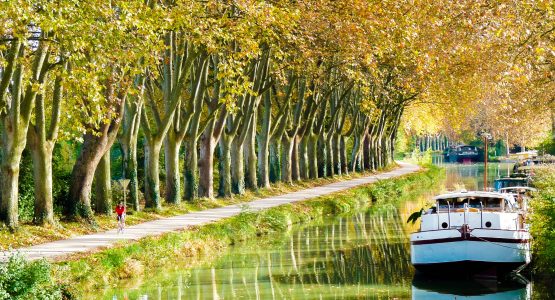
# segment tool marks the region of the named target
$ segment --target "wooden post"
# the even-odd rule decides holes
[[[487,191],[488,181],[488,139],[487,135],[484,135],[484,191]]]

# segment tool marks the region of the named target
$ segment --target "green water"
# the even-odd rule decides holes
[[[314,224],[294,227],[290,232],[254,239],[229,248],[222,255],[215,258],[205,257],[200,267],[189,269],[172,268],[166,271],[146,272],[141,281],[130,284],[126,287],[103,291],[103,298],[108,299],[462,299],[529,299],[533,297],[532,283],[524,281],[512,281],[503,283],[470,281],[466,282],[443,281],[429,278],[415,277],[410,261],[409,235],[418,225],[408,225],[405,221],[410,213],[423,206],[435,192],[431,191],[424,195],[401,201],[394,199],[388,203],[377,204],[367,211],[350,216],[330,218]],[[440,184],[443,189],[464,186],[468,189],[478,188],[483,182],[482,176],[483,168],[477,165],[466,166],[448,165],[446,181]],[[492,164],[493,170],[506,170],[508,166]],[[90,298],[100,298],[100,292]]]

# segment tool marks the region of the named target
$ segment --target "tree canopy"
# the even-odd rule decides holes
[[[1,184],[0,218],[14,229],[18,223],[19,165],[27,149],[32,157],[35,188],[34,221],[41,224],[54,222],[53,206],[61,206],[67,216],[94,220],[93,213],[111,213],[111,153],[118,146],[121,150],[122,177],[130,180],[132,208],[159,209],[164,201],[173,204],[202,197],[225,196],[244,193],[246,188],[268,187],[272,182],[301,180],[383,167],[391,163],[399,128],[410,134],[439,133],[455,137],[465,132],[485,130],[516,143],[532,144],[548,131],[553,121],[555,66],[554,1],[392,1],[318,1],[256,0],[226,1],[145,0],[113,1],[21,1],[0,2],[0,128]],[[52,170],[54,150],[65,142],[77,153],[68,178],[69,191],[56,204],[51,186],[58,184]]]

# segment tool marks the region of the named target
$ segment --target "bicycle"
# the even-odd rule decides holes
[[[123,231],[125,227],[125,214],[121,214],[123,215],[117,215],[118,226],[118,230],[117,233],[123,233]]]

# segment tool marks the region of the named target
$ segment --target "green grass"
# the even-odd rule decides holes
[[[71,286],[73,294],[91,291],[109,286],[121,286],[122,282],[133,282],[133,278],[140,278],[147,269],[150,274],[162,271],[167,272],[174,268],[192,267],[200,263],[200,257],[218,257],[226,247],[247,239],[262,235],[289,230],[293,224],[306,223],[331,215],[351,214],[369,208],[375,201],[391,201],[409,193],[415,193],[430,188],[442,173],[438,168],[430,167],[424,171],[394,179],[380,181],[374,184],[298,203],[285,205],[258,212],[253,212],[246,209],[237,216],[185,231],[165,234],[157,237],[149,237],[132,244],[122,244],[116,247],[93,254],[77,255],[64,262],[57,263],[53,269],[53,276],[60,285]]]

